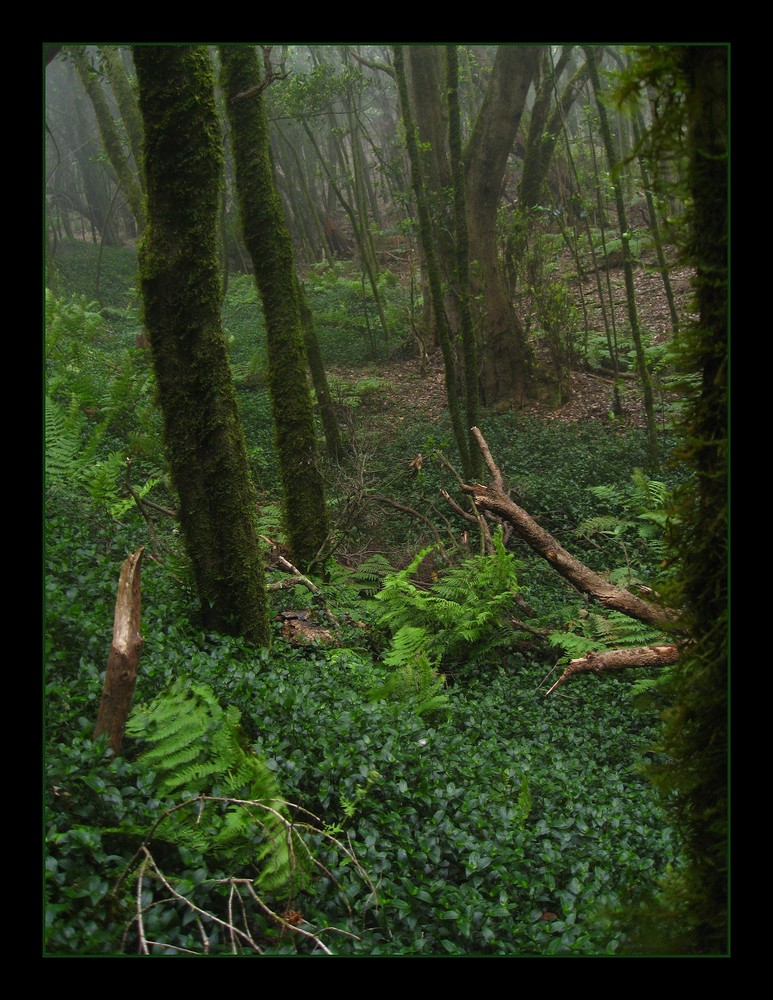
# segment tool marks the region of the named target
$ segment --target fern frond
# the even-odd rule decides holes
[[[73,421],[59,404],[46,395],[45,402],[45,463],[46,489],[53,491],[68,491],[74,482],[78,484],[83,478],[81,426]]]
[[[576,530],[578,535],[584,536],[590,538],[600,534],[611,535],[618,533],[631,523],[613,515],[598,515],[586,519],[579,524]]]
[[[207,796],[214,789],[224,798],[246,800],[239,803],[231,802],[225,812],[209,807],[208,822],[200,824],[185,810],[177,810],[169,816],[164,827],[165,835],[170,841],[228,857],[234,861],[259,868],[263,887],[272,891],[293,892],[298,888],[302,877],[294,845],[294,833],[274,775],[260,758],[243,747],[239,734],[240,712],[231,705],[224,711],[210,687],[190,683],[182,678],[148,706],[139,706],[133,710],[127,723],[127,734],[152,745],[140,756],[140,761],[154,772],[157,792],[162,795]]]

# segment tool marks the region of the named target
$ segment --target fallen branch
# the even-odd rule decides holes
[[[141,563],[144,546],[140,546],[133,554],[127,557],[121,567],[115,608],[113,636],[104,685],[94,734],[95,738],[107,731],[109,744],[116,755],[120,752],[127,717],[130,709],[137,678],[137,672],[143,641],[140,631],[141,619]]]
[[[380,495],[374,495],[370,499],[376,502],[390,506],[402,512],[418,518],[426,524],[434,534],[439,553],[443,559],[447,564],[452,563],[444,547],[439,533],[435,525],[423,514],[408,506]]]
[[[504,492],[502,475],[494,462],[484,438],[479,429],[474,426],[472,430],[494,480],[491,486],[476,484],[462,486],[463,491],[472,497],[476,506],[482,510],[504,519],[513,527],[515,533],[550,564],[558,573],[578,590],[588,594],[606,608],[617,611],[661,629],[680,629],[680,616],[677,611],[649,603],[621,588],[616,587],[587,567],[568,552],[524,510],[512,501]]]
[[[291,580],[282,580],[268,585],[266,589],[271,590],[285,589],[292,586],[299,585],[303,586],[310,590],[316,603],[335,627],[340,627],[340,624],[330,610],[324,598],[324,594],[316,584],[303,574],[285,557],[281,554],[280,545],[266,536],[260,535],[260,539],[270,546],[270,558],[277,566],[293,576]]]
[[[585,657],[572,660],[558,679],[546,693],[545,698],[577,673],[597,673],[639,667],[662,667],[678,662],[679,650],[675,644],[658,646],[642,647],[602,652],[588,652]]]

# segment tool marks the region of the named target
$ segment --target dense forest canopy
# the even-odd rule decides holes
[[[44,45],[46,258],[46,659],[46,954],[495,955],[727,954],[727,303],[728,45]]]

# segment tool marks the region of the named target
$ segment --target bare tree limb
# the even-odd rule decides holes
[[[494,481],[489,487],[480,484],[464,485],[462,490],[472,497],[478,508],[506,520],[513,528],[516,534],[549,563],[558,573],[578,590],[588,594],[608,609],[615,610],[661,629],[680,630],[681,616],[677,611],[649,603],[623,589],[612,585],[600,575],[591,570],[569,553],[523,509],[516,504],[503,492],[501,475],[479,430],[473,427],[473,433],[483,453]]]
[[[604,652],[588,652],[585,657],[572,660],[557,680],[546,693],[545,698],[576,674],[589,672],[596,673],[639,667],[662,667],[677,662],[679,655],[679,648],[675,645],[656,646],[621,649]]]

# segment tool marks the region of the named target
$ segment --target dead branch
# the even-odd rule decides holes
[[[445,563],[450,565],[451,561],[442,543],[440,535],[436,527],[429,518],[412,508],[406,505],[382,496],[374,495],[370,499],[379,503],[385,504],[421,520],[429,527],[435,538],[439,552]]]
[[[455,512],[478,527],[481,534],[481,549],[491,556],[495,551],[489,527],[485,519],[473,502],[472,506],[472,513],[466,512],[453,500],[445,489],[441,488],[440,493]],[[460,488],[464,488],[464,483],[460,474],[442,452],[436,451],[435,453],[442,465],[453,474]]]
[[[141,563],[144,546],[140,546],[132,555],[128,556],[121,567],[115,608],[113,636],[103,691],[94,733],[95,738],[107,731],[110,745],[116,755],[120,752],[126,722],[136,684],[137,672],[143,641],[140,631],[141,621]]]
[[[312,593],[315,602],[335,627],[340,627],[340,624],[330,610],[324,598],[324,594],[316,584],[298,570],[286,557],[281,554],[281,546],[266,536],[260,535],[260,539],[270,547],[269,557],[277,566],[293,576],[291,580],[282,580],[268,585],[267,590],[277,590],[299,585],[306,587]]]
[[[679,648],[675,645],[658,646],[642,647],[601,652],[588,652],[585,657],[572,660],[558,679],[546,693],[545,698],[576,674],[589,672],[597,674],[603,672],[639,667],[662,667],[678,662]]]
[[[146,522],[151,542],[153,555],[157,561],[161,561],[159,548],[154,526],[145,506],[145,502],[134,489],[130,481],[131,463],[131,458],[126,456],[126,468],[125,485]]]
[[[591,596],[606,608],[619,611],[631,617],[662,629],[680,629],[680,616],[677,611],[651,604],[621,588],[615,587],[570,554],[524,510],[512,501],[502,490],[502,477],[478,428],[471,429],[483,453],[494,481],[490,487],[479,484],[463,485],[463,491],[472,497],[477,508],[504,519],[512,526],[516,534],[541,556],[565,579],[577,589]]]

